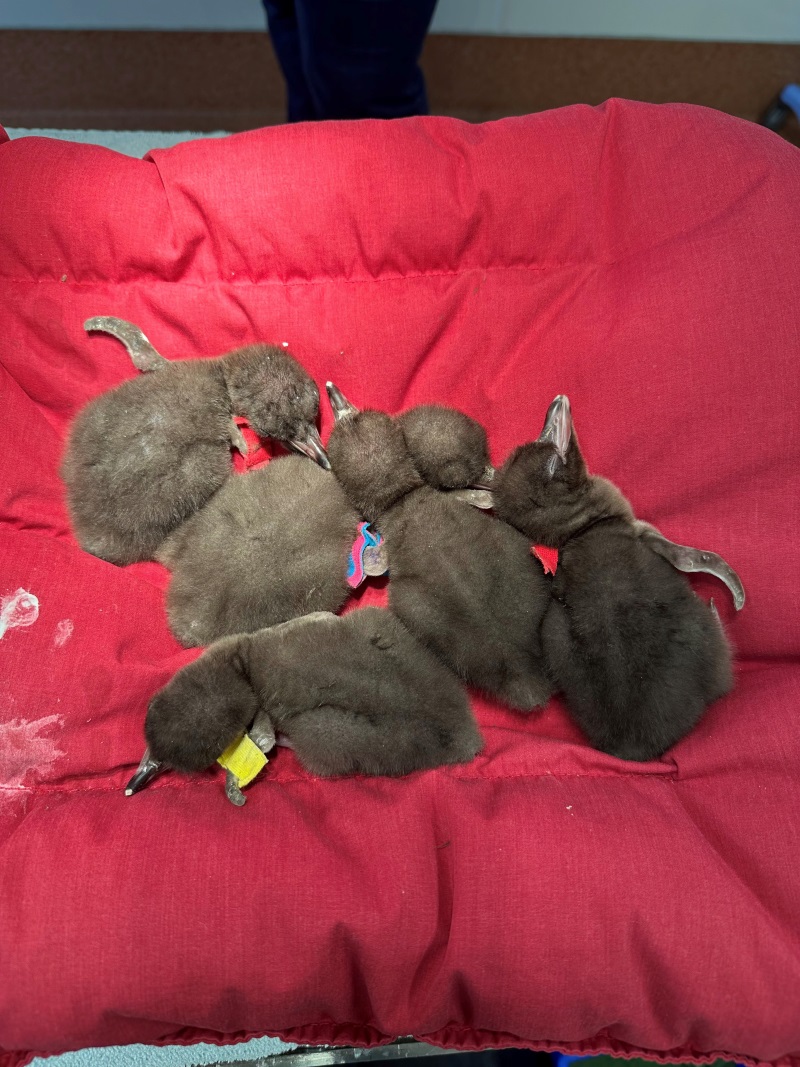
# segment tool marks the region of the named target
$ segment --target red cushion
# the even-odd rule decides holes
[[[800,1059],[800,727],[800,617],[797,249],[800,245],[800,153],[768,131],[705,109],[612,102],[475,126],[440,118],[282,127],[178,146],[137,162],[101,148],[31,138],[0,144],[0,351],[4,445],[0,454],[0,596],[23,588],[39,598],[39,619],[0,638],[0,1063],[85,1045],[269,1033],[304,1042],[374,1043],[405,1033],[463,1049],[506,1044],[685,1058]],[[251,340],[286,342],[320,383],[332,377],[354,401],[395,411],[419,401],[452,402],[488,425],[495,461],[538,431],[550,399],[567,392],[587,461],[629,493],[637,513],[677,540],[720,551],[743,576],[749,602],[735,619],[728,592],[708,578],[695,583],[716,601],[740,654],[735,694],[713,706],[695,732],[655,764],[625,764],[589,749],[556,700],[530,719],[476,699],[487,750],[470,765],[393,780],[314,780],[281,748],[241,809],[231,807],[214,772],[191,781],[170,774],[133,799],[121,790],[141,754],[143,716],[149,696],[192,656],[169,637],[163,613],[164,572],[154,563],[119,569],[79,551],[67,527],[57,463],[68,421],[87,400],[135,373],[117,341],[83,333],[83,319],[107,313],[135,321],[168,357],[214,355]],[[371,586],[357,600],[379,603],[386,592]]]

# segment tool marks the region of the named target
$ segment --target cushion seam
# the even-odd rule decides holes
[[[446,776],[448,781],[456,782],[529,780],[539,778],[550,778],[557,780],[572,778],[601,778],[645,780],[675,783],[679,780],[678,772],[674,771],[662,773],[620,772],[571,772],[534,771],[516,774]],[[93,793],[101,794],[119,792],[124,788],[118,785],[99,785],[95,787],[84,785],[69,786],[69,785],[41,783],[35,786],[12,786],[0,785],[0,792],[9,794],[30,795]],[[314,786],[328,786],[339,781],[352,781],[357,776],[346,776],[340,779],[322,779],[294,776],[277,779],[265,778],[262,784],[273,788],[289,784],[305,783]],[[207,782],[190,781],[179,778],[174,781],[166,781],[150,793],[165,789],[176,789],[218,787],[219,781]],[[358,780],[370,781],[367,777]]]
[[[432,277],[458,277],[466,274],[508,271],[534,272],[581,267],[590,268],[607,265],[593,260],[582,260],[540,264],[517,264],[478,265],[455,269],[347,277],[343,275],[321,275],[310,278],[295,277],[284,279],[273,277],[234,280],[218,277],[200,281],[166,278],[154,275],[144,277],[140,274],[117,278],[71,279],[64,283],[56,276],[21,276],[0,274],[0,282],[86,286],[101,284],[123,285],[144,284],[180,285],[201,288],[216,284],[242,288],[264,285],[308,285],[336,283],[361,284],[414,280]]]

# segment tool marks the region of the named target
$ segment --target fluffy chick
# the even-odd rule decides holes
[[[656,759],[694,727],[708,704],[732,688],[731,653],[717,615],[692,590],[688,583],[652,545],[652,528],[636,521],[629,503],[611,482],[588,473],[573,430],[569,401],[561,395],[551,405],[540,439],[515,450],[498,473],[493,487],[496,513],[525,534],[533,542],[559,548],[559,562],[552,589],[553,597],[542,626],[542,641],[548,669],[574,718],[594,746],[624,760]]]
[[[225,638],[180,672],[152,699],[146,715],[145,734],[153,760],[182,771],[196,771],[210,766],[225,749],[253,724],[254,736],[283,735],[305,768],[321,776],[356,774],[397,776],[428,768],[469,761],[482,749],[482,739],[463,691],[449,671],[416,642],[389,610],[367,607],[342,617],[320,612],[253,634]]]
[[[494,472],[490,464],[485,430],[478,422],[460,411],[440,405],[418,405],[396,417],[415,466],[428,485],[444,490],[455,490],[467,487],[481,487],[490,485]]]
[[[300,365],[282,349],[272,345],[254,344],[217,358],[158,362],[158,353],[146,364],[153,372],[125,382],[91,401],[73,421],[61,467],[70,514],[77,538],[84,549],[108,561],[121,564],[152,558],[158,545],[177,526],[209,500],[231,474],[230,446],[245,447],[232,421],[233,415],[245,416],[259,436],[272,437],[327,463],[314,422],[320,401],[317,386]],[[89,320],[88,328],[102,328],[124,339],[118,320]],[[124,323],[129,351],[131,324]]]
[[[156,557],[173,571],[166,602],[169,625],[178,640],[187,647],[207,645],[227,634],[253,632],[314,611],[338,611],[350,592],[346,579],[348,557],[360,518],[333,475],[300,457],[291,456],[273,460],[266,467],[229,479],[203,509],[188,519],[161,545]]]
[[[552,689],[542,667],[539,628],[549,601],[548,581],[530,554],[530,542],[507,525],[426,484],[419,469],[423,468],[433,482],[455,481],[446,474],[459,469],[462,486],[489,465],[484,431],[462,433],[464,416],[455,421],[450,441],[437,408],[396,419],[374,410],[357,411],[330,382],[327,387],[337,421],[327,445],[332,468],[355,508],[375,525],[385,539],[390,568],[389,605],[410,631],[466,682],[524,712],[546,703]]]
[[[294,457],[272,461],[266,468],[229,480],[204,508],[181,525],[159,548],[156,555],[173,573],[166,601],[170,629],[185,646],[204,646],[226,635],[255,631],[313,611],[339,611],[350,591],[346,581],[347,562],[360,517],[333,475]],[[427,481],[436,487],[448,489],[487,478],[488,455],[484,431],[475,421],[452,409],[431,405],[409,410],[397,419]]]

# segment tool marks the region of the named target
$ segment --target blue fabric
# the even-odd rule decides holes
[[[183,1046],[179,1045],[155,1046],[140,1044],[85,1049],[45,1058],[35,1056],[29,1067],[183,1067],[240,1061],[273,1055],[290,1050],[296,1046],[271,1037],[263,1037],[236,1044],[217,1045],[204,1043]]]
[[[800,119],[800,85],[794,84],[790,84],[785,86],[780,95],[781,100],[794,111],[795,115]]]
[[[264,0],[273,47],[287,83],[289,122],[317,119],[391,118],[429,113],[424,80],[418,61],[437,0]]]

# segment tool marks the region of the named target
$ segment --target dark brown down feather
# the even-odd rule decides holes
[[[378,527],[386,542],[390,572],[389,601],[392,609],[411,632],[466,682],[519,710],[528,711],[545,703],[553,690],[544,673],[540,650],[540,623],[549,602],[548,581],[531,555],[529,540],[498,520],[425,483],[419,470],[425,470],[432,481],[442,483],[449,472],[460,469],[462,486],[489,465],[485,435],[473,420],[467,434],[461,428],[465,415],[451,425],[449,449],[440,409],[432,408],[415,415],[413,429],[404,437],[405,417],[394,419],[379,411],[351,409],[338,420],[327,444],[331,466],[352,503]]]
[[[396,617],[387,609],[365,608],[340,617],[320,612],[254,634],[224,638],[183,669],[151,700],[144,732],[153,758],[181,771],[200,770],[211,765],[225,749],[255,723],[258,735],[282,734],[307,770],[323,776],[355,774],[400,776],[414,771],[471,760],[482,749],[482,740],[465,695],[456,678],[410,635]]]
[[[78,541],[85,550],[117,565],[152,558],[162,539],[206,503],[231,475],[232,416],[245,416],[257,434],[287,442],[314,434],[319,398],[317,386],[299,364],[279,347],[258,343],[214,359],[164,360],[155,370],[125,382],[91,401],[73,421],[61,467],[71,519]]]
[[[346,578],[348,558],[360,518],[332,473],[296,455],[272,460],[266,467],[229,479],[208,504],[169,536],[156,555],[173,573],[165,602],[170,628],[184,646],[205,646],[225,635],[253,632],[311,612],[340,610],[350,591]]]
[[[296,457],[284,457],[248,474],[229,479],[205,507],[180,526],[158,549],[157,558],[172,570],[172,579],[165,602],[172,632],[185,646],[204,646],[226,635],[259,630],[313,611],[339,611],[351,591],[346,580],[348,560],[360,517],[333,474]],[[426,480],[439,489],[468,484],[484,475],[487,462],[485,436],[479,424],[450,408],[426,406],[406,412],[399,420],[405,437],[420,445],[415,457]]]
[[[630,506],[618,489],[605,479],[589,475],[572,428],[568,400],[558,397],[550,409],[542,438],[515,450],[498,473],[494,485],[495,511],[536,543],[559,548],[559,562],[552,589],[553,598],[542,626],[542,642],[549,673],[566,700],[570,712],[596,748],[627,760],[654,760],[684,736],[697,723],[708,704],[732,688],[731,653],[717,615],[692,590],[687,579],[648,544]],[[547,432],[558,424],[561,437]]]

